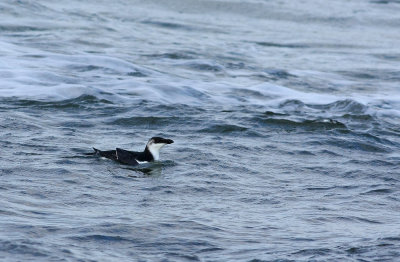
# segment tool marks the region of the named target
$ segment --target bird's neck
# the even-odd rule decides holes
[[[159,150],[156,150],[149,148],[147,145],[144,151],[145,156],[151,159],[153,160],[151,161],[155,161],[159,160]]]

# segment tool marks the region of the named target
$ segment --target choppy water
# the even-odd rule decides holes
[[[320,1],[316,0],[296,1],[216,1],[175,0],[161,1],[7,1],[0,2],[0,260],[5,261],[396,261],[400,255],[400,124],[400,1],[356,0]],[[161,161],[138,169],[83,155],[94,146],[103,149],[119,147],[134,150],[142,150],[148,138],[157,135],[175,139],[175,143],[164,148]]]

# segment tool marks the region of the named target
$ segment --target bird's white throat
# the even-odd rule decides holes
[[[160,149],[167,144],[163,143],[149,143],[147,146],[150,152],[153,156],[154,160],[157,161],[159,160]]]

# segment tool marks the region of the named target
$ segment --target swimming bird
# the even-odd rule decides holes
[[[136,165],[155,161],[159,160],[159,154],[161,148],[168,144],[172,144],[174,141],[170,139],[167,139],[159,137],[153,137],[149,139],[143,152],[138,152],[130,151],[118,148],[116,150],[112,150],[104,151],[93,148],[94,152],[93,155],[97,155],[103,157],[119,162],[123,164],[132,165]]]

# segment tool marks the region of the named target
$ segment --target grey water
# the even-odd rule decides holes
[[[0,261],[359,261],[400,261],[400,1],[353,0],[321,1],[213,0],[19,1],[3,0],[0,4]],[[176,141],[162,149],[161,161],[137,167],[122,165],[108,160],[86,155],[92,148],[142,150],[151,136],[161,136]]]

